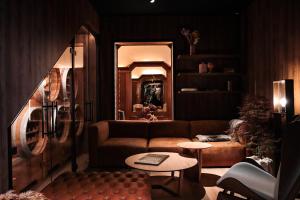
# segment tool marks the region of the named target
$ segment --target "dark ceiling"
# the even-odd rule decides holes
[[[233,14],[237,14],[244,8],[248,5],[251,0],[184,0],[180,1],[176,0],[90,0],[97,10],[100,15],[128,15],[135,14],[142,15],[146,14],[153,15],[151,14],[168,15],[214,15]],[[154,3],[150,3],[150,1],[154,1]]]

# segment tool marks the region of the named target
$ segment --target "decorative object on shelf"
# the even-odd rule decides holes
[[[232,82],[233,81],[229,80],[227,82],[227,91],[231,92],[232,90]]]
[[[226,67],[223,69],[224,73],[234,73],[235,72],[234,68],[228,67]]]
[[[154,104],[149,104],[149,105],[144,107],[143,110],[143,116],[146,120],[151,121],[158,121],[158,119],[155,115],[155,113],[157,110],[157,106],[153,105]]]
[[[261,158],[264,157],[270,157],[272,158],[276,150],[276,143],[280,141],[275,139],[274,135],[271,129],[271,112],[272,114],[271,103],[264,97],[253,96],[248,95],[244,99],[243,103],[240,109],[240,119],[245,122],[239,124],[239,128],[237,134],[245,140],[247,153],[249,155],[255,155]]]
[[[141,113],[143,109],[143,104],[134,104],[133,107],[133,112]]]
[[[196,88],[181,88],[181,90],[179,91],[184,92],[194,92],[199,90]]]
[[[203,62],[199,64],[199,72],[200,74],[205,73],[207,73],[208,68],[207,70],[207,64]]]
[[[276,113],[280,113],[284,115],[285,114],[288,122],[289,121],[290,121],[294,115],[294,91],[293,80],[281,80],[279,81],[273,81],[273,111]]]
[[[118,112],[118,119],[121,120],[125,120],[125,111],[119,109]]]
[[[189,48],[190,52],[189,50],[190,55],[196,54],[195,53],[196,49],[196,45],[198,44],[200,37],[200,35],[198,31],[196,30],[192,31],[192,33],[189,29],[183,28],[182,27],[181,34],[185,36],[189,43]]]
[[[209,72],[213,72],[214,67],[215,67],[213,63],[212,62],[208,62],[207,67],[209,71]]]

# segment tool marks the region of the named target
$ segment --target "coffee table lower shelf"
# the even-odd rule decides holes
[[[154,189],[160,189],[174,196],[180,196],[181,194],[181,190],[183,175],[183,170],[177,172],[179,172],[179,177],[175,177],[174,174],[176,173],[172,172],[171,171],[171,176],[150,176],[150,182],[153,190]],[[175,183],[176,185],[176,189],[170,187],[169,185]]]

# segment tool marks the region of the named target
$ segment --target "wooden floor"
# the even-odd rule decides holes
[[[216,177],[220,177],[221,176],[226,172],[227,172],[228,168],[203,168],[202,171],[204,177],[207,176],[208,176],[207,179],[203,178],[204,179],[208,181],[212,181],[212,184],[206,183],[204,183],[203,182],[206,193],[203,199],[204,200],[215,200],[217,197],[219,191],[221,191],[221,189],[215,186],[215,182],[214,181]],[[209,178],[210,175],[215,175],[215,177]]]
[[[204,188],[200,185],[198,183],[185,181],[182,185],[181,194],[180,196],[174,196],[160,189],[152,189],[152,199],[155,200],[201,200],[199,199],[208,200],[214,200],[217,198],[218,192],[222,190],[216,186],[216,182],[220,176],[221,176],[229,169],[227,168],[203,168],[202,171],[202,180]],[[176,182],[172,183],[167,186],[176,192],[177,186]],[[159,175],[161,176],[165,175],[169,175],[165,173],[151,173],[150,176],[155,176]]]
[[[182,193],[180,196],[173,196],[160,189],[152,189],[152,199],[155,200],[201,200],[199,199],[208,200],[215,200],[217,197],[219,191],[221,191],[220,188],[216,187],[216,180],[226,172],[229,168],[202,168],[202,178],[203,184],[205,191],[203,189],[199,184],[195,183],[187,182],[189,183],[183,182]],[[42,183],[31,189],[35,190],[40,191],[62,173],[66,171],[70,171],[71,165],[67,165],[58,171],[60,172],[55,173],[50,177]],[[79,171],[85,170],[88,164],[86,155],[82,155],[80,159],[78,159],[80,168],[79,167]],[[149,174],[154,176],[161,175],[167,176],[170,174],[162,173],[153,173]],[[175,190],[178,188],[175,181],[172,186],[172,184],[169,186]],[[179,176],[176,173],[175,176]]]

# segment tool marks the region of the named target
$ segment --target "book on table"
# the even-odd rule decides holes
[[[169,157],[169,155],[163,154],[152,154],[150,153],[142,157],[136,161],[135,160],[135,164],[139,164],[152,165],[156,165],[156,166],[160,164],[164,161]]]

